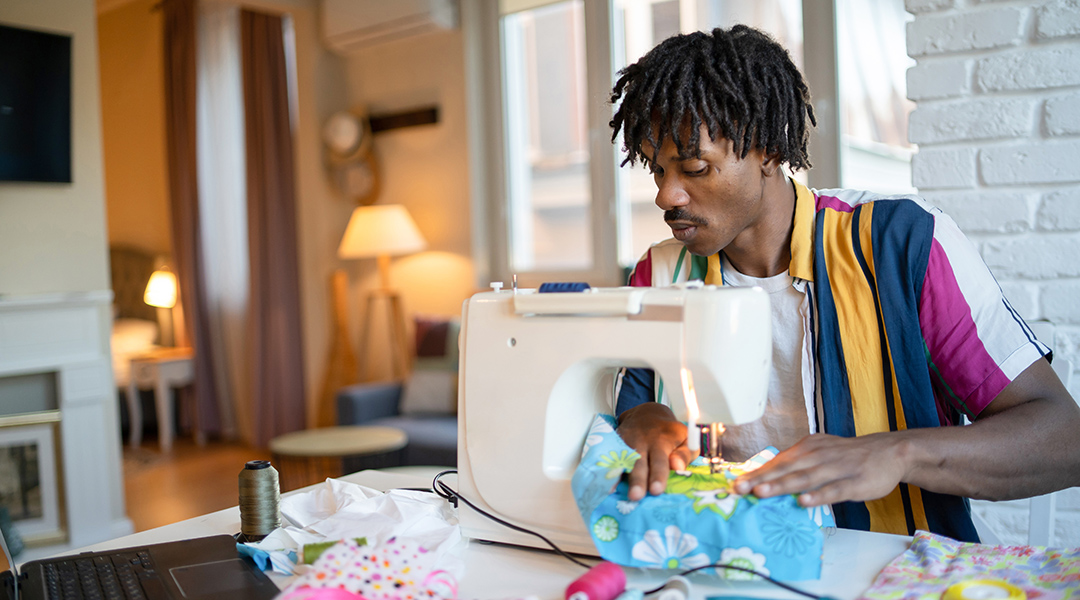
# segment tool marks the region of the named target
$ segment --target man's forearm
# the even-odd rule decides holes
[[[899,434],[904,436],[903,450],[909,469],[904,481],[931,491],[987,500],[1004,500],[1034,496],[1080,484],[1080,410],[1070,396],[1030,400],[1000,413],[985,417],[968,426],[910,430]]]

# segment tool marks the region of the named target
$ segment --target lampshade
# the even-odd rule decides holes
[[[170,308],[174,307],[177,301],[177,282],[175,274],[166,268],[162,268],[153,272],[147,285],[144,295],[144,302],[149,305],[162,308]]]
[[[426,242],[407,210],[401,205],[373,205],[359,207],[354,210],[338,249],[338,255],[342,258],[365,258],[383,255],[400,255],[413,253],[426,249]]]

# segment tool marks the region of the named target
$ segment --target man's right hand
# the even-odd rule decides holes
[[[618,433],[626,443],[641,455],[629,476],[629,499],[634,502],[646,496],[646,488],[650,494],[658,495],[664,492],[670,470],[684,470],[697,454],[686,447],[687,427],[676,419],[670,408],[657,402],[647,402],[623,412],[619,418]]]

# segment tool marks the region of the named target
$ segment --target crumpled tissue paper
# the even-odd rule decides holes
[[[312,565],[296,564],[304,544],[365,538],[369,549],[380,549],[394,544],[420,548],[433,560],[426,561],[427,568],[443,571],[459,580],[465,569],[461,554],[466,542],[460,532],[456,511],[446,500],[432,493],[398,489],[382,492],[356,484],[329,478],[314,490],[283,497],[280,506],[282,516],[293,524],[276,529],[260,542],[245,544],[249,554],[264,554],[274,572],[292,575],[303,575],[312,569]],[[299,584],[303,577],[294,581],[289,590]]]

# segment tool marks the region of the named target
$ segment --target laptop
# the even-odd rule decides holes
[[[8,600],[268,600],[280,593],[275,584],[248,559],[238,556],[235,540],[227,534],[122,549],[102,551],[31,561],[18,570],[1,533],[0,542],[11,569],[0,575],[0,599]]]

